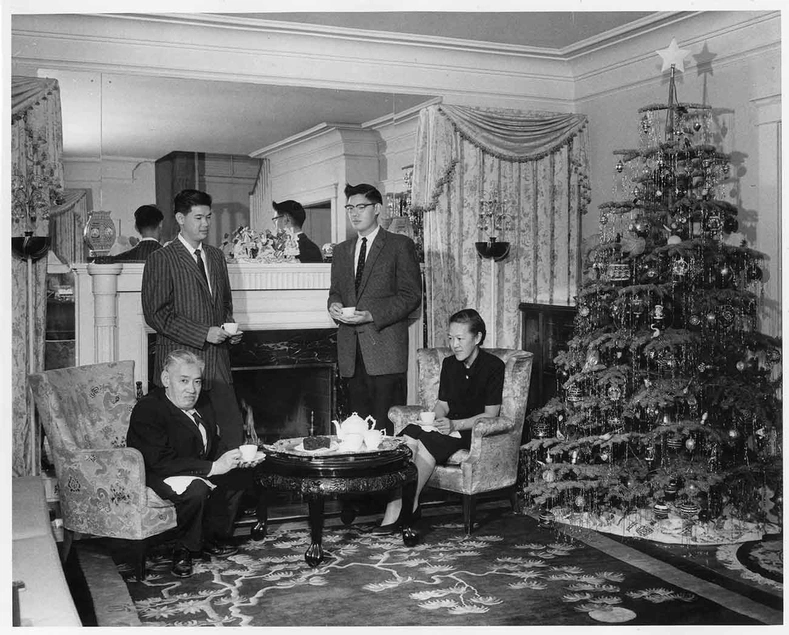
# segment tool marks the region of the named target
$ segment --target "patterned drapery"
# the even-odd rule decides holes
[[[566,305],[572,303],[580,273],[580,218],[589,202],[586,117],[582,115],[474,108],[438,104],[421,110],[417,134],[412,196],[413,208],[424,212],[428,347],[444,345],[449,315],[464,307],[476,308],[486,322],[488,332],[487,347],[521,348],[519,302],[533,302]],[[510,254],[503,261],[484,260],[477,255],[475,242],[488,240],[488,235],[477,228],[481,201],[492,199],[504,200],[511,217],[511,229],[496,233],[499,240],[511,242]]]
[[[33,286],[33,306],[28,306],[27,283],[27,262],[12,255],[11,272],[12,344],[12,405],[13,437],[12,472],[16,477],[37,472],[31,444],[32,430],[28,413],[27,374],[30,370],[38,371],[43,368],[44,347],[46,326],[46,258],[42,258],[34,263],[30,282]],[[12,77],[12,113],[11,146],[12,175],[16,175],[18,182],[52,183],[51,193],[62,191],[63,184],[62,149],[62,128],[59,86],[56,80],[21,77]],[[26,213],[24,205],[12,204],[11,223],[12,236],[23,236],[25,231],[32,231],[34,236],[49,236],[48,212],[40,206],[35,214]],[[29,359],[28,330],[28,313],[33,317],[33,359]]]
[[[250,195],[250,228],[255,231],[259,232],[264,231],[268,224],[272,209],[271,186],[270,161],[267,157],[260,160],[260,166],[254,187]]]

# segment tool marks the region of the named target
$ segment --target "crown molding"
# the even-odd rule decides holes
[[[255,151],[248,155],[252,158],[264,158],[270,154],[323,136],[331,133],[345,130],[352,131],[362,131],[365,129],[362,125],[324,122],[270,145]]]
[[[397,113],[389,114],[368,121],[361,124],[363,128],[376,129],[390,125],[404,123],[419,116],[419,112],[426,107],[443,102],[443,97],[437,97],[421,103],[415,106]]]

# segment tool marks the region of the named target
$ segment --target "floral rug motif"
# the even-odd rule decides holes
[[[748,624],[757,622],[666,583],[660,579],[557,532],[537,526],[532,518],[499,513],[467,538],[458,519],[449,517],[426,518],[421,524],[422,539],[415,548],[404,547],[400,536],[374,536],[369,525],[325,529],[323,543],[327,558],[320,566],[311,569],[303,559],[310,541],[308,529],[275,529],[263,541],[247,541],[234,556],[209,562],[196,561],[193,577],[179,580],[168,572],[149,574],[145,582],[129,581],[128,586],[143,625],[196,626],[219,625],[229,626],[430,625],[587,625],[622,622],[637,624]]]

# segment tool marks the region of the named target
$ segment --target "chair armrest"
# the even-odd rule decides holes
[[[388,412],[388,416],[390,420],[394,425],[394,434],[397,435],[409,424],[420,424],[420,419],[419,415],[424,409],[418,405],[401,405],[391,407]]]
[[[472,439],[475,437],[490,437],[506,433],[512,430],[515,426],[514,421],[507,417],[500,416],[496,417],[480,417],[474,423],[472,429]]]
[[[121,448],[83,449],[62,451],[61,461],[64,472],[74,472],[83,476],[91,485],[92,489],[109,488],[117,489],[120,485],[126,490],[139,496],[143,505],[147,498],[147,492],[144,461],[142,455],[136,448],[123,447]]]

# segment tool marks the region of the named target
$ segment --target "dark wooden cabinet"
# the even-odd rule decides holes
[[[534,354],[527,410],[529,412],[544,405],[557,391],[556,369],[553,360],[560,351],[566,349],[566,343],[573,337],[573,323],[577,307],[569,306],[522,303],[518,306],[522,315],[522,349]]]

